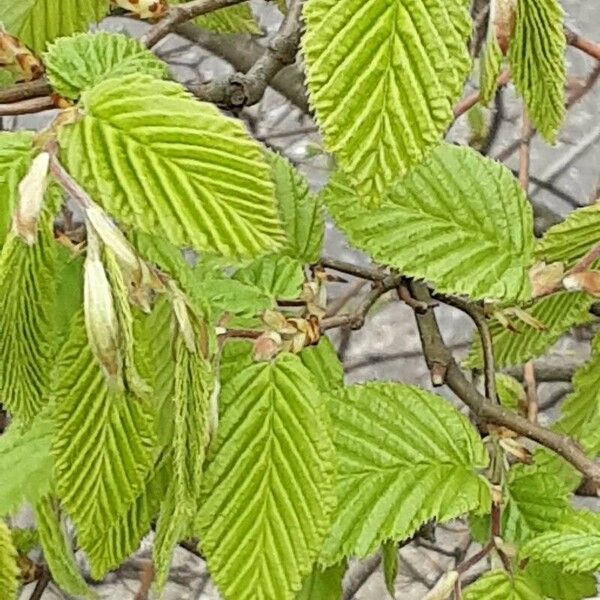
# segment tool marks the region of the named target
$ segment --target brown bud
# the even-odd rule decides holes
[[[583,291],[595,297],[600,297],[600,271],[590,270],[566,275],[563,279],[562,282],[564,288],[569,291]]]
[[[167,9],[167,5],[166,0],[113,0],[115,5],[128,11],[137,17],[143,19],[157,19],[164,15]]]
[[[564,266],[562,262],[555,262],[547,265],[545,262],[540,262],[533,265],[529,271],[528,275],[532,286],[532,293],[533,297],[537,297],[547,295],[555,291],[560,288],[561,281],[564,275]]]
[[[42,76],[44,71],[42,64],[38,58],[19,40],[8,33],[0,26],[0,67],[7,69],[13,73],[16,82],[22,82],[31,81]]]
[[[517,3],[516,0],[492,0],[490,8],[490,24],[495,30],[497,40],[503,54],[506,55],[513,33],[515,24]]]

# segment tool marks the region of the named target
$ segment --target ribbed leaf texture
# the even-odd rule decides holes
[[[382,542],[389,539],[397,541],[407,539],[424,523],[433,519],[442,522],[473,510],[485,509],[489,504],[489,494],[486,484],[474,471],[487,465],[488,457],[477,433],[465,418],[441,398],[412,386],[383,383],[372,383],[350,387],[327,395],[337,453],[337,493],[339,504],[330,533],[325,542],[321,558],[325,564],[333,564],[345,556],[367,556],[375,551]]]
[[[342,387],[344,382],[344,377],[343,366],[338,358],[334,347],[328,337],[322,337],[316,346],[310,346],[302,350],[299,357],[302,362],[311,373],[322,390],[327,391],[337,389]]]
[[[490,329],[492,334],[496,364],[498,368],[521,364],[532,358],[542,355],[564,334],[572,327],[590,320],[589,309],[594,299],[583,293],[571,293],[563,292],[544,298],[536,302],[527,312],[546,327],[541,331],[514,319],[518,331],[512,331],[506,328],[494,318],[490,322]],[[474,341],[467,364],[472,367],[480,367],[483,363],[480,341],[478,335]]]
[[[548,229],[536,247],[536,256],[547,263],[558,262],[564,262],[567,269],[571,267],[593,247],[600,242],[600,203],[589,206],[572,211],[564,221]]]
[[[369,209],[361,203],[341,175],[335,176],[323,193],[325,203],[335,221],[353,244],[379,262],[395,267],[407,275],[427,279],[440,291],[465,294],[473,298],[524,299],[531,295],[527,271],[533,259],[534,238],[531,208],[513,175],[501,164],[483,157],[469,148],[462,148],[444,143],[437,147],[431,156],[390,189],[377,208]]]
[[[518,0],[514,33],[507,53],[511,64],[512,79],[517,90],[524,98],[529,116],[541,135],[549,142],[555,142],[557,132],[563,121],[565,110],[566,67],[565,62],[566,40],[563,30],[563,12],[558,0]]]
[[[390,596],[394,599],[395,593],[395,583],[398,573],[398,546],[396,542],[389,540],[381,546],[382,562],[382,567],[386,588]]]
[[[35,508],[36,525],[39,535],[45,561],[49,568],[53,581],[66,593],[77,597],[92,598],[96,597],[88,587],[75,561],[72,548],[61,520],[58,504],[53,497],[48,496],[39,501]]]
[[[251,367],[254,362],[252,357],[253,343],[248,341],[236,340],[230,340],[225,343],[221,352],[219,367],[220,382],[222,387],[237,375],[241,371]]]
[[[276,249],[283,238],[278,220],[268,165],[259,145],[248,136],[240,123],[224,116],[214,106],[194,100],[178,84],[140,75],[105,81],[82,95],[83,120],[70,127],[63,128],[61,135],[62,159],[71,173],[106,210],[121,221],[146,233],[161,231],[168,240],[179,247],[193,246],[196,250],[221,253],[230,256],[257,256]]]
[[[518,574],[511,578],[509,574],[504,571],[498,570],[486,573],[474,583],[467,587],[463,592],[463,600],[544,600],[544,597],[534,584],[526,577],[522,574]]]
[[[466,42],[472,30],[466,3],[462,0],[309,0],[305,7],[306,32],[303,41],[310,98],[328,150],[334,154],[341,169],[348,174],[360,193],[367,197],[378,197],[391,182],[421,161],[437,142],[453,119],[452,105],[460,96],[470,65]]]
[[[338,564],[327,568],[323,568],[318,565],[314,566],[312,571],[305,581],[295,600],[342,600],[342,582],[346,569],[346,562],[343,561]]]
[[[207,30],[217,33],[243,33],[260,34],[261,30],[248,3],[244,3],[239,5],[223,8],[198,17],[195,21],[199,26]],[[176,0],[179,2],[184,0]]]
[[[500,74],[501,70],[503,55],[498,41],[494,25],[491,21],[488,26],[488,32],[486,41],[481,53],[480,66],[480,102],[486,106],[491,102],[495,95],[497,90],[497,79]]]
[[[110,0],[43,0],[20,0],[16,2],[9,0],[0,0],[0,20],[9,32],[16,36],[36,53],[39,54],[46,49],[46,44],[61,36],[68,36],[76,32],[86,30],[90,23],[99,21],[108,13]]]
[[[503,537],[508,540],[522,543],[533,536],[550,528],[564,517],[567,511],[568,505],[568,498],[560,478],[535,464],[529,466],[518,464],[511,468],[507,479],[506,488],[507,500],[503,512]]]
[[[0,438],[0,517],[14,513],[24,501],[33,505],[43,496],[49,492],[52,482],[53,460],[50,451],[52,433],[50,420],[44,415],[40,415],[24,432],[17,422],[13,423],[8,430]]]
[[[534,538],[524,545],[520,556],[527,557],[554,565],[559,565],[568,573],[585,573],[600,570],[600,514],[587,511],[572,511],[570,515],[550,530]]]
[[[324,217],[322,208],[319,198],[310,193],[307,181],[302,175],[288,160],[276,153],[268,153],[272,169],[272,176],[275,186],[275,195],[277,199],[280,216],[286,236],[286,242],[281,252],[290,256],[305,264],[315,263],[320,258],[322,250],[324,237]]]
[[[11,533],[5,522],[0,519],[0,597],[7,600],[12,600],[16,598],[20,586],[18,578],[20,574],[17,565],[17,553],[12,540]]]
[[[282,355],[270,363],[258,363],[245,368],[224,385],[220,398],[221,420],[203,482],[204,496],[198,520],[198,529],[202,550],[207,559],[210,572],[226,600],[285,600],[294,598],[317,557],[328,526],[333,502],[333,449],[326,424],[327,418],[316,383],[296,356]]]
[[[162,509],[157,525],[154,555],[156,574],[156,584],[159,589],[163,587],[167,579],[172,553],[177,542],[192,533],[192,522],[197,510],[206,449],[210,440],[209,400],[213,385],[213,377],[209,363],[197,353],[193,354],[188,350],[182,337],[177,335],[175,347],[174,393],[172,399],[172,410],[174,414],[172,453],[172,477],[168,494]]]
[[[0,132],[0,195],[2,206],[0,213],[0,245],[3,244],[10,226],[13,210],[16,204],[18,192],[18,184],[27,173],[34,153],[32,146],[33,132]]]
[[[55,420],[56,428],[52,449],[55,459],[55,475],[58,494],[64,507],[76,526],[78,542],[89,557],[94,578],[100,578],[124,558],[116,554],[116,548],[132,535],[128,527],[115,531],[117,521],[121,525],[140,494],[154,462],[153,455],[156,444],[153,413],[144,401],[124,392],[109,389],[103,374],[89,347],[81,313],[72,324],[71,333],[58,358]],[[110,538],[111,532],[118,536],[117,544]]]
[[[502,406],[518,413],[522,407],[526,405],[526,393],[522,384],[516,379],[508,375],[497,373],[495,378],[496,380],[496,389],[498,398]]]
[[[527,564],[525,574],[529,581],[537,587],[541,592],[544,598],[548,598],[554,600],[581,600],[595,596],[597,592],[596,581],[593,573],[577,574],[579,573],[567,573],[559,569],[554,565],[529,560]]]
[[[104,32],[91,34],[87,33],[60,39],[53,43],[43,57],[46,70],[46,74],[54,90],[63,97],[77,99],[83,91],[90,89],[105,79],[134,74],[146,74],[163,79],[167,74],[167,66],[136,40],[121,34],[112,34]]]
[[[600,454],[600,334],[594,338],[592,345],[592,354],[589,360],[578,369],[572,380],[574,390],[567,395],[561,406],[561,416],[556,426],[562,432],[577,439],[588,453],[594,456]]]
[[[48,193],[48,204],[44,209],[40,220],[36,243],[30,247],[21,238],[10,232],[0,254],[0,398],[4,406],[16,417],[29,423],[48,401],[54,356],[54,324],[52,315],[53,303],[56,292],[56,280],[59,267],[57,260],[57,248],[53,233],[53,221],[58,198]]]

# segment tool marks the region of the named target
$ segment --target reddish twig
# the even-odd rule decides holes
[[[564,30],[567,43],[571,46],[583,52],[598,61],[600,61],[600,44],[591,41],[584,38],[569,28],[565,27]]]

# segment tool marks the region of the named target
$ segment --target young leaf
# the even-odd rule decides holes
[[[3,244],[9,229],[14,208],[16,204],[18,195],[18,185],[26,174],[33,158],[34,152],[32,145],[33,137],[33,132],[0,132],[0,196],[3,204],[0,213],[0,246]]]
[[[241,33],[260,34],[261,30],[248,3],[244,3],[237,5],[223,8],[198,17],[195,21],[197,25],[209,31],[216,33],[226,34],[231,33]],[[186,0],[176,0],[176,4]]]
[[[535,560],[561,566],[563,570],[569,573],[585,573],[600,570],[600,515],[589,511],[571,511],[571,513],[550,530],[530,540],[522,549],[521,556],[531,558]]]
[[[555,294],[537,301],[527,311],[533,318],[545,325],[543,330],[536,329],[524,323],[518,323],[518,331],[512,331],[508,329],[495,319],[491,320],[490,324],[497,369],[513,365],[518,365],[543,354],[564,334],[572,327],[586,322],[590,320],[589,309],[593,302],[592,298],[583,293],[571,293],[565,292]],[[483,362],[480,339],[476,336],[473,343],[467,365],[477,368],[482,366]]]
[[[496,34],[496,28],[491,17],[490,18],[486,42],[482,50],[480,64],[480,103],[487,107],[495,95],[497,90],[497,79],[501,71],[502,61],[503,55]],[[499,3],[494,0],[492,0],[491,6],[493,7]]]
[[[592,355],[588,362],[578,369],[572,380],[574,389],[564,400],[561,407],[561,417],[556,425],[560,431],[577,439],[588,453],[596,457],[600,452],[600,397],[598,393],[600,386],[600,335],[596,335],[592,343]]]
[[[74,596],[86,598],[96,598],[95,594],[89,589],[78,568],[74,558],[71,544],[63,528],[57,503],[52,496],[47,496],[38,502],[35,508],[36,523],[45,560],[48,566],[54,582],[66,593]]]
[[[343,367],[329,338],[323,336],[316,346],[310,346],[304,349],[298,356],[304,365],[311,373],[317,382],[322,391],[328,391],[338,389],[342,387],[344,382],[344,376]]]
[[[522,407],[525,406],[527,401],[525,389],[521,383],[513,377],[504,374],[498,373],[495,378],[496,380],[496,388],[499,401],[504,407],[518,413]]]
[[[368,0],[309,0],[305,7],[306,32],[303,41],[303,50],[306,62],[308,91],[328,150],[334,154],[342,171],[347,174],[362,196],[372,198],[384,192],[389,184],[421,161],[438,141],[453,119],[452,105],[460,96],[470,63],[466,42],[472,30],[465,0]]]
[[[370,209],[361,204],[342,175],[335,176],[323,193],[325,203],[334,220],[353,244],[377,261],[391,266],[410,276],[427,279],[441,292],[466,294],[475,299],[490,298],[509,300],[528,299],[531,294],[527,271],[533,260],[534,245],[532,211],[517,181],[504,166],[480,155],[471,149],[443,143],[422,163],[391,188],[377,208]]]
[[[7,600],[12,600],[16,599],[19,588],[19,570],[17,564],[17,552],[14,546],[9,528],[4,521],[0,519],[0,597]]]
[[[251,367],[254,363],[252,356],[253,347],[253,343],[249,341],[235,340],[231,340],[226,342],[222,349],[219,364],[220,383],[222,388],[241,371]]]
[[[346,561],[341,561],[340,563],[327,568],[323,568],[317,564],[314,565],[311,573],[305,580],[300,592],[296,595],[295,600],[342,600],[342,582],[346,569]]]
[[[42,214],[36,243],[30,247],[11,231],[0,254],[0,394],[3,404],[12,414],[25,422],[30,422],[49,399],[49,389],[55,350],[52,314],[52,304],[56,294],[56,280],[58,271],[57,248],[53,238],[53,219],[60,198],[50,192]]]
[[[258,598],[292,599],[315,561],[328,525],[332,506],[333,450],[326,426],[327,418],[316,383],[297,357],[283,353],[272,362],[258,363],[245,368],[225,384],[222,390],[220,424],[203,481],[203,498],[198,519],[198,528],[201,545],[212,575],[226,600],[247,600]]]
[[[600,242],[600,203],[589,206],[572,211],[565,220],[548,229],[536,247],[536,257],[549,264],[555,262],[564,262],[566,270],[570,268],[592,248]]]
[[[487,465],[488,457],[480,438],[467,419],[441,398],[412,386],[381,383],[354,386],[331,393],[328,398],[338,462],[337,493],[339,504],[331,530],[324,544],[321,560],[330,565],[345,556],[368,556],[385,540],[403,540],[408,538],[424,523],[433,519],[441,522],[473,510],[484,508],[489,504],[489,489],[475,471]]]
[[[14,513],[24,501],[34,506],[39,499],[50,491],[52,480],[53,460],[50,450],[52,434],[52,424],[47,415],[41,414],[33,422],[27,430],[23,431],[18,422],[12,423],[8,430],[0,437],[0,517]]]
[[[274,199],[273,187],[264,155],[257,143],[250,139],[239,123],[222,115],[215,106],[195,101],[177,84],[139,75],[123,77],[102,82],[82,96],[81,104],[86,116],[76,124],[62,129],[60,139],[62,150],[61,157],[70,172],[106,210],[125,224],[147,233],[162,231],[166,239],[178,247],[193,246],[196,250],[220,253],[229,256],[255,257],[277,249],[282,239]]]
[[[16,2],[9,0],[0,0],[0,20],[8,31],[32,49],[38,55],[46,49],[46,44],[61,36],[68,36],[79,31],[86,30],[90,23],[99,21],[108,13],[110,0],[61,0],[60,5],[54,0],[20,0]]]
[[[391,598],[395,598],[395,583],[398,573],[398,546],[396,542],[389,540],[383,544],[381,549],[383,566],[383,571],[386,588]]]
[[[544,600],[544,596],[539,592],[537,588],[528,578],[521,574],[517,574],[512,578],[506,571],[497,570],[486,573],[474,583],[468,586],[463,593],[463,600]]]
[[[156,444],[153,412],[143,400],[123,391],[109,389],[105,378],[90,349],[81,313],[73,321],[69,338],[63,347],[57,361],[57,388],[55,392],[57,404],[54,416],[56,428],[52,449],[55,460],[54,472],[58,496],[77,529],[78,542],[90,559],[93,577],[100,579],[111,568],[115,567],[124,557],[119,556],[115,563],[114,546],[99,544],[99,540],[108,543],[107,533],[128,512],[138,496],[153,465],[153,455]],[[126,528],[117,532],[122,539],[131,537],[132,531]]]
[[[166,64],[157,58],[137,40],[121,34],[101,32],[87,33],[59,39],[52,44],[44,55],[44,62],[48,79],[55,91],[65,98],[76,99],[85,91],[90,89],[106,79],[133,74],[146,74],[158,78],[165,78],[168,72]]]
[[[310,193],[308,185],[305,179],[301,174],[288,160],[276,153],[268,153],[271,165],[276,197],[278,202],[280,216],[286,236],[286,242],[281,252],[288,255],[304,264],[314,263],[320,258],[322,250],[324,237],[324,217],[322,207],[319,198]]]
[[[544,598],[555,600],[582,600],[596,595],[596,581],[593,573],[577,574],[567,573],[559,569],[554,565],[532,561],[530,560],[527,564],[525,574],[528,580],[540,590]]]
[[[517,90],[524,98],[529,116],[541,135],[549,142],[554,143],[565,113],[566,67],[565,63],[566,39],[563,30],[563,12],[558,0],[518,0],[515,27],[508,54],[511,65],[512,79]]]

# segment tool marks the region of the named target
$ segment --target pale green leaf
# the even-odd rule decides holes
[[[324,236],[324,219],[322,207],[318,197],[310,193],[308,184],[303,176],[288,160],[276,153],[268,153],[272,169],[272,176],[275,186],[275,195],[277,199],[280,216],[286,236],[286,241],[281,252],[295,258],[305,264],[313,263],[319,260],[322,251]]]
[[[513,320],[518,330],[512,332],[495,319],[490,320],[490,329],[492,336],[497,369],[513,365],[518,365],[543,354],[564,334],[572,327],[588,322],[590,318],[589,309],[594,299],[583,293],[571,293],[565,292],[555,294],[537,301],[526,312],[545,326],[543,330],[536,329],[516,319]],[[483,363],[480,340],[477,335],[472,346],[468,361],[470,367],[481,367]]]
[[[54,240],[53,221],[59,198],[52,193],[46,195],[46,202],[39,223],[36,243],[31,246],[11,231],[0,253],[0,397],[3,404],[12,414],[25,422],[30,422],[48,401],[55,350],[53,308],[57,289],[56,282],[59,267],[57,259],[57,246]]]
[[[52,434],[52,422],[43,414],[36,418],[28,429],[24,431],[17,422],[13,423],[5,433],[0,436],[0,517],[14,513],[24,501],[34,506],[39,499],[50,491],[52,480],[53,459],[50,450]]]
[[[548,229],[536,247],[536,255],[539,260],[543,260],[547,263],[558,262],[563,262],[566,270],[570,268],[591,249],[600,242],[600,202],[571,212],[564,221]]]
[[[221,386],[224,386],[240,372],[252,366],[254,362],[252,357],[253,343],[249,341],[237,340],[229,340],[223,346],[220,357],[220,365],[219,370]]]
[[[522,407],[526,405],[526,393],[522,384],[517,380],[515,378],[505,374],[497,373],[496,376],[496,389],[498,398],[502,406],[518,413]]]
[[[327,568],[324,568],[316,564],[310,574],[305,580],[303,585],[295,600],[342,600],[342,582],[346,569],[346,560]]]
[[[564,570],[569,573],[584,573],[600,570],[600,514],[587,511],[572,511],[567,517],[550,530],[530,540],[522,549],[521,556],[560,566]]]
[[[381,549],[382,557],[384,579],[387,590],[391,598],[395,598],[395,583],[398,573],[398,546],[396,542],[392,541],[388,541],[383,544]]]
[[[283,14],[287,14],[287,9],[286,0],[275,0],[276,3],[279,9]]]
[[[48,80],[56,92],[66,98],[77,99],[83,91],[90,89],[105,79],[134,74],[146,74],[159,78],[165,78],[167,74],[167,66],[138,41],[121,34],[99,32],[92,34],[87,33],[59,39],[53,43],[44,55],[44,63]]]
[[[104,376],[89,347],[81,313],[73,320],[70,336],[57,359],[57,379],[55,420],[56,430],[52,446],[55,463],[54,471],[58,494],[64,507],[76,526],[78,542],[89,557],[94,577],[99,578],[125,558],[115,553],[116,544],[110,542],[109,533],[116,522],[123,519],[140,493],[152,467],[156,440],[153,412],[146,402],[130,393],[109,389]],[[130,538],[131,530],[125,529],[118,533],[123,538]]]
[[[33,132],[0,132],[0,196],[2,204],[0,212],[0,245],[3,244],[10,226],[12,214],[17,201],[19,181],[26,175],[34,154],[34,150],[32,146],[33,138]]]
[[[61,520],[59,509],[57,504],[51,496],[47,496],[38,502],[35,508],[36,525],[39,535],[45,561],[49,568],[53,581],[65,592],[76,597],[91,598],[96,598],[95,594],[89,589],[79,570],[75,561],[72,548]]]
[[[528,113],[534,125],[546,140],[553,143],[564,118],[565,107],[566,67],[565,60],[566,40],[563,30],[563,11],[558,0],[517,0],[516,21],[512,39],[508,50],[512,79],[517,90],[524,98]]]
[[[376,261],[396,268],[406,275],[426,279],[439,291],[469,295],[473,298],[528,299],[531,294],[527,271],[533,260],[534,237],[531,207],[511,172],[499,163],[483,157],[474,150],[442,143],[427,159],[391,188],[377,208],[366,208],[340,174],[334,177],[323,193],[325,203],[337,225],[356,247],[366,252]]]
[[[474,510],[485,510],[489,505],[489,493],[485,482],[477,475],[476,470],[485,467],[488,461],[487,453],[476,431],[467,419],[441,398],[412,386],[382,383],[358,385],[327,394],[338,461],[337,492],[339,503],[331,530],[325,542],[321,559],[327,564],[332,564],[344,556],[369,556],[385,540],[401,541],[408,538],[423,524],[433,519],[442,522]]]
[[[11,533],[5,522],[0,519],[0,597],[4,600],[15,600],[20,586],[18,578],[20,574],[17,564],[17,553],[12,540]]]
[[[9,32],[18,38],[38,54],[46,49],[46,44],[61,36],[68,36],[79,31],[86,30],[91,23],[99,21],[108,13],[110,0],[60,0],[60,4],[55,0],[20,0],[16,2],[9,0],[0,0],[0,20]]]
[[[592,343],[592,356],[586,363],[579,368],[572,380],[574,390],[567,395],[561,406],[561,416],[556,426],[562,432],[578,440],[587,452],[594,456],[600,454],[600,335],[596,335]]]
[[[453,119],[452,104],[459,99],[470,65],[467,42],[472,29],[466,1],[460,0],[308,0],[304,12],[306,28],[303,44],[310,99],[324,137],[326,149],[334,154],[342,171],[346,173],[363,196],[373,198],[384,192],[389,184],[421,161],[439,140]]]
[[[221,414],[218,432],[203,481],[204,497],[198,519],[198,528],[202,551],[206,557],[211,574],[226,600],[253,600],[260,598],[293,599],[318,555],[328,524],[332,506],[333,450],[326,425],[327,416],[315,381],[296,356],[285,354],[268,363],[257,363],[243,369],[223,386],[220,401]]]
[[[260,34],[261,31],[251,9],[249,3],[244,3],[212,11],[205,15],[198,17],[195,21],[197,25],[212,32],[224,34],[233,33],[241,33]],[[185,0],[176,0],[179,2]]]
[[[323,336],[320,340],[317,345],[307,347],[300,352],[299,357],[303,364],[312,374],[322,391],[327,391],[337,389],[342,387],[344,382],[344,374],[343,367],[329,338]]]
[[[213,384],[213,378],[209,363],[197,353],[193,354],[187,349],[183,337],[178,335],[175,341],[174,389],[171,408],[174,414],[172,450],[172,475],[169,490],[161,511],[157,525],[154,555],[157,588],[162,589],[167,579],[172,554],[177,542],[192,533],[192,521],[198,506],[205,454],[210,438],[209,400]]]
[[[485,574],[474,583],[468,586],[463,592],[463,600],[544,600],[544,596],[538,590],[536,586],[526,577],[522,574],[518,574],[512,578],[506,571],[496,570]]]
[[[94,199],[123,223],[146,233],[161,231],[165,238],[178,247],[193,246],[196,250],[220,253],[229,256],[257,256],[277,249],[282,239],[268,166],[260,146],[248,136],[240,123],[224,116],[212,105],[195,101],[179,84],[139,75],[105,81],[83,94],[81,104],[86,116],[76,124],[61,130],[61,157],[70,172]]]
[[[486,41],[481,53],[480,68],[480,101],[483,105],[487,106],[495,96],[497,88],[497,79],[501,71],[502,61],[503,55],[496,34],[496,28],[492,22],[488,27],[488,32]]]
[[[558,569],[554,565],[542,563],[534,561],[529,561],[526,567],[525,572],[527,579],[535,585],[541,592],[544,597],[553,600],[580,600],[595,596],[597,591],[595,578],[593,573],[579,574],[567,573]]]

